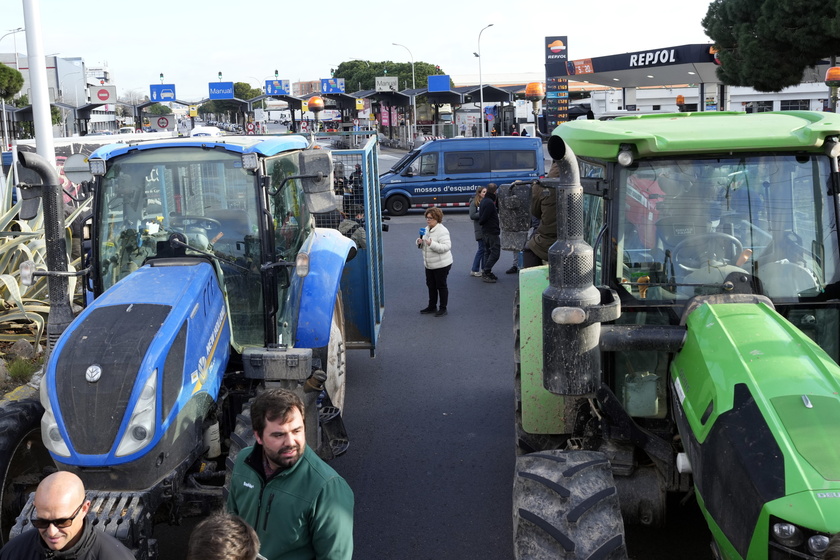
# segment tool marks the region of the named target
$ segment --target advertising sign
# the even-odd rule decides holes
[[[345,82],[344,78],[331,78],[329,79],[321,79],[321,93],[345,93]]]
[[[375,77],[375,90],[378,92],[392,92],[398,90],[398,77]]]
[[[547,128],[550,132],[561,123],[568,120],[569,97],[568,90],[568,81],[565,77],[568,73],[569,68],[568,61],[568,41],[566,36],[545,37],[546,96],[544,103],[544,110]],[[586,66],[585,62],[579,65],[573,65],[572,69],[578,66]]]
[[[174,84],[152,84],[150,87],[150,101],[157,102],[174,101],[176,98],[176,90]]]
[[[234,99],[234,86],[233,82],[212,82],[208,84],[209,94],[209,99],[213,100],[230,99]]]
[[[267,80],[265,83],[265,95],[290,95],[290,80],[276,80]]]

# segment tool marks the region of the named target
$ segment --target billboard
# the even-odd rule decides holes
[[[547,131],[550,132],[560,124],[568,120],[569,98],[567,74],[568,50],[568,43],[567,36],[545,37],[546,96],[544,102],[544,109]]]

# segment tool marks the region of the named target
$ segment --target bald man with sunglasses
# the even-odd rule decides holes
[[[41,560],[45,559],[78,560],[135,560],[130,551],[115,538],[94,528],[86,516],[91,504],[86,498],[83,482],[78,476],[70,472],[60,471],[45,478],[39,485],[35,494],[35,516],[29,520],[33,528],[10,540],[0,551],[0,560]]]

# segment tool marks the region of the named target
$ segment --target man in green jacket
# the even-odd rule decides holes
[[[354,496],[347,483],[306,444],[303,403],[295,393],[283,389],[271,389],[260,394],[250,408],[252,424],[257,444],[238,453],[232,475],[227,503],[227,510],[245,519],[257,532],[261,545],[260,554],[270,560],[351,560],[353,551],[353,518]]]

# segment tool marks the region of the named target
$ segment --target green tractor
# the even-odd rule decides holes
[[[515,307],[517,460],[513,492],[514,544],[516,559],[627,559],[624,525],[663,526],[670,498],[694,494],[711,533],[715,559],[819,559],[840,526],[840,263],[838,220],[840,216],[840,117],[831,113],[787,112],[753,114],[722,112],[648,115],[604,121],[574,121],[558,126],[547,143],[556,171],[538,185],[503,185],[499,195],[505,249],[520,249],[527,234],[533,192],[557,217],[557,239],[548,251],[548,265],[521,270]]]

